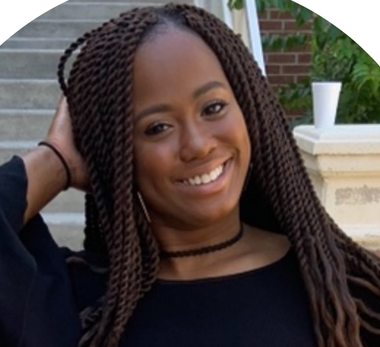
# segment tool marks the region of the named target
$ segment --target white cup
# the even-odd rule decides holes
[[[314,124],[317,129],[327,129],[332,127],[335,123],[336,116],[338,104],[342,83],[340,82],[312,82],[313,108],[313,112]]]

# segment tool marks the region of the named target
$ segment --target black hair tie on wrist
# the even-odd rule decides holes
[[[51,144],[45,141],[42,141],[38,143],[38,146],[45,146],[51,149],[57,156],[60,160],[66,172],[66,184],[64,190],[67,190],[71,185],[71,175],[69,167],[66,161],[60,152]]]

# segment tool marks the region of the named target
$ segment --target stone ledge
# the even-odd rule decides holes
[[[327,155],[335,155],[368,154],[380,154],[380,124],[374,124],[368,125],[361,124],[359,125],[337,125],[330,129],[324,130],[317,129],[313,126],[300,126],[295,128],[293,132],[300,150],[304,151],[310,154],[315,155],[323,154]]]
[[[380,125],[339,125],[327,130],[319,130],[312,126],[302,126],[294,128],[294,135],[306,167],[314,186],[316,192],[326,210],[343,230],[356,241],[365,247],[373,250],[380,249]]]

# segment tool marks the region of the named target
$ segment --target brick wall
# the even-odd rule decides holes
[[[283,52],[273,52],[265,51],[264,54],[267,76],[270,83],[275,88],[281,85],[285,85],[292,82],[297,83],[310,74],[311,59],[310,46],[305,46],[289,49]],[[295,26],[295,20],[288,14],[282,13],[272,8],[265,13],[260,15],[259,22],[262,35],[284,35],[297,32],[304,33],[311,33],[311,24],[308,23],[300,28]],[[288,110],[287,113],[290,116],[296,116],[300,114],[299,110]]]

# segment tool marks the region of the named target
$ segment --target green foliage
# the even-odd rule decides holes
[[[293,35],[277,35],[263,36],[262,41],[263,46],[266,51],[282,51],[291,48],[304,45],[310,43],[310,35],[303,34],[297,33]]]
[[[297,25],[301,26],[310,21],[312,22],[312,35],[297,33],[283,36],[275,35],[263,37],[264,51],[285,51],[290,48],[307,44],[311,44],[312,62],[310,77],[299,83],[293,83],[279,89],[278,93],[280,101],[285,109],[305,109],[304,116],[300,121],[304,123],[311,121],[312,100],[311,95],[311,82],[325,80],[342,82],[342,89],[337,118],[338,123],[371,123],[380,122],[380,68],[377,64],[358,44],[333,25],[321,17],[317,16],[309,10],[290,0],[256,0],[258,11],[262,12],[270,8],[274,8],[281,12],[290,13],[295,20]],[[229,0],[228,4],[230,8],[241,9],[244,5],[244,0]]]
[[[240,10],[244,7],[244,0],[228,0],[228,6],[231,11],[233,9]]]

